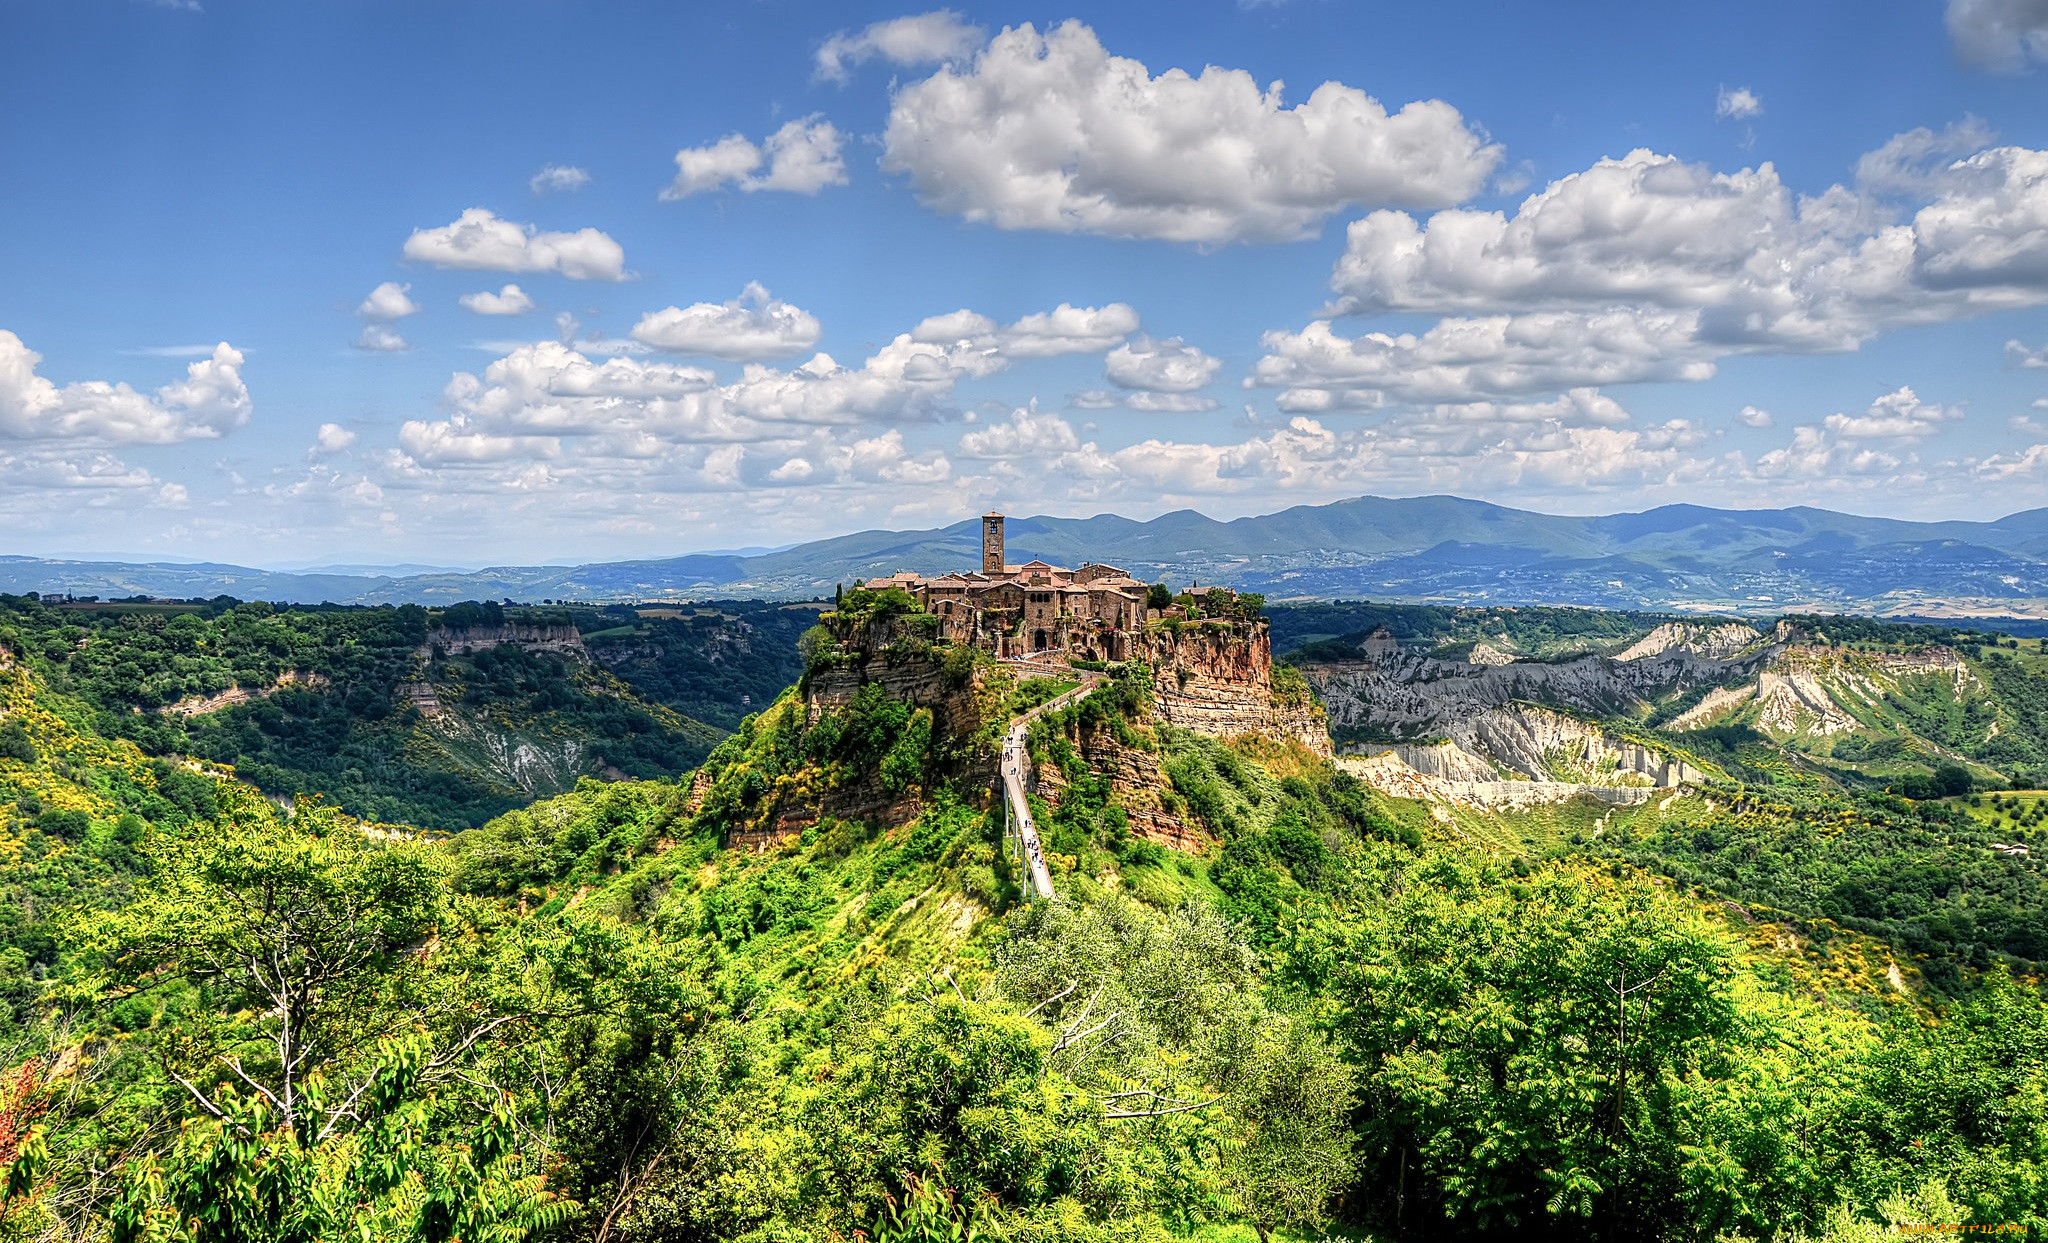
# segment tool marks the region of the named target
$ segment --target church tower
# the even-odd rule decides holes
[[[1004,515],[991,511],[983,516],[982,548],[983,554],[982,572],[992,577],[999,577],[1004,573],[1005,561],[1004,532]]]

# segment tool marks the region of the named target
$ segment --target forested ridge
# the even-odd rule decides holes
[[[234,766],[240,777],[277,798],[318,793],[357,817],[453,832],[572,785],[579,775],[672,776],[688,770],[756,703],[765,704],[797,675],[794,638],[815,619],[815,610],[740,602],[681,608],[512,607],[474,601],[434,611],[419,606],[301,607],[224,599],[183,604],[53,605],[25,597],[0,596],[0,638],[50,685],[91,707],[96,732],[130,740],[152,755],[189,755]],[[587,659],[507,644],[451,655],[431,647],[431,635],[507,625],[588,631]],[[443,729],[424,719],[412,685],[433,691]],[[521,745],[550,763],[517,765]]]
[[[15,623],[0,663],[0,982],[7,1053],[0,1071],[0,1237],[31,1239],[811,1240],[1376,1238],[1877,1239],[1902,1226],[2048,1222],[2048,1026],[2023,892],[1987,901],[1976,838],[2031,835],[2031,796],[1829,794],[1802,768],[1806,803],[1765,784],[1754,737],[1744,796],[1679,799],[1630,832],[1566,815],[1444,822],[1422,805],[1377,794],[1296,744],[1203,738],[1155,721],[1139,669],[1033,726],[1031,752],[1066,788],[1039,816],[1060,896],[1028,903],[976,771],[1002,720],[1059,683],[986,696],[981,727],[959,735],[877,689],[818,713],[793,689],[753,705],[690,773],[578,783],[454,835],[419,834],[333,799],[267,797],[188,742],[117,730],[120,674],[75,660],[95,636]],[[1109,743],[1155,762],[1174,806],[1214,842],[1197,854],[1136,835],[1111,778],[1087,760]],[[907,811],[898,819],[819,817],[777,843],[733,848],[791,801],[873,790]],[[423,625],[348,657],[266,648],[252,674],[316,666],[341,688],[348,663],[423,642]],[[1741,843],[1798,834],[1865,843],[1824,875]],[[1946,896],[1947,950],[1915,944],[1930,913],[1882,905],[1914,883],[1949,896],[1949,874],[1980,899]],[[210,622],[260,636],[275,615],[236,605]],[[619,617],[641,649],[663,618]],[[151,689],[161,705],[210,688]]]

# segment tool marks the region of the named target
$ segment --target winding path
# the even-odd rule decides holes
[[[1026,796],[1027,775],[1030,771],[1025,742],[1030,724],[1041,715],[1059,709],[1090,693],[1105,680],[1102,675],[1069,668],[1054,668],[1018,662],[1019,670],[1041,677],[1079,677],[1083,684],[1019,716],[1008,729],[1001,753],[1001,773],[1004,790],[1022,847],[1033,890],[1038,898],[1050,898],[1053,893],[1053,886]]]

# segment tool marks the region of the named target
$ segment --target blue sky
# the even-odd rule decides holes
[[[1992,518],[2048,499],[2048,0],[1713,6],[1287,3],[925,8],[873,5],[0,0],[0,551],[60,555],[113,551],[282,565],[393,560],[451,565],[616,558],[799,540],[866,526],[935,525],[980,510],[1145,516],[1188,505],[1223,517],[1354,495],[1449,492],[1556,512],[1606,512],[1680,500],[1737,507],[1804,503],[1895,516]]]

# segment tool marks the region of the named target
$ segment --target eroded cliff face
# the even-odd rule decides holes
[[[424,656],[436,648],[449,655],[466,654],[510,644],[532,651],[550,651],[587,661],[588,654],[579,631],[573,626],[541,626],[509,625],[448,629],[435,629],[429,632],[421,651]]]
[[[1685,643],[1636,652],[1631,660],[1594,656],[1558,663],[1519,661],[1503,665],[1486,665],[1401,652],[1362,662],[1307,667],[1303,670],[1325,701],[1331,733],[1389,740],[1449,738],[1470,750],[1480,715],[1516,702],[1535,702],[1586,713],[1605,714],[1629,711],[1667,695],[1755,676],[1779,649],[1776,645],[1749,646],[1728,657],[1702,656]]]
[[[1154,715],[1157,720],[1202,734],[1225,738],[1249,734],[1296,740],[1324,758],[1332,753],[1324,711],[1305,693],[1293,697],[1275,692],[1269,630],[1264,622],[1190,624],[1175,632],[1162,629],[1148,631],[1138,644],[1138,655],[1154,669]]]
[[[1162,795],[1171,785],[1157,754],[1122,744],[1110,730],[1096,730],[1085,733],[1077,741],[1079,752],[1092,770],[1110,780],[1113,803],[1124,810],[1132,835],[1174,850],[1199,854],[1213,842],[1199,826],[1166,808]],[[1041,763],[1034,770],[1032,792],[1052,810],[1061,806],[1066,780],[1056,767]]]
[[[975,665],[960,673],[949,673],[941,654],[947,649],[934,649],[905,627],[899,624],[879,623],[848,635],[835,662],[807,673],[804,685],[806,702],[813,725],[829,709],[845,707],[866,685],[875,684],[890,698],[933,711],[935,730],[956,735],[973,734],[980,729],[986,709],[986,666]]]

